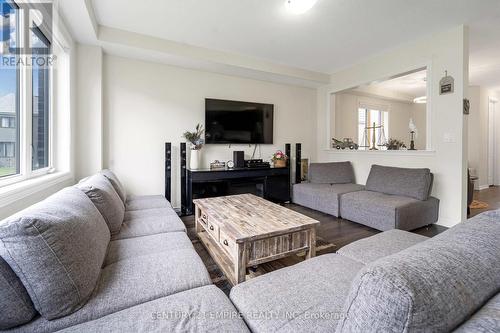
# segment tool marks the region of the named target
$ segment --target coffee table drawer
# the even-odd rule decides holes
[[[219,241],[219,227],[215,224],[214,224],[209,221],[207,226],[206,229],[216,241]]]
[[[202,211],[200,211],[198,218],[199,223],[206,229],[208,230],[208,215]]]
[[[230,254],[231,257],[235,258],[236,256],[237,251],[237,247],[235,242],[229,238],[227,234],[225,234],[223,230],[220,230],[220,244],[222,244],[223,249]]]

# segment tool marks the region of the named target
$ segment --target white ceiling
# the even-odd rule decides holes
[[[325,73],[332,73],[404,43],[461,24],[469,24],[471,33],[471,83],[492,86],[500,86],[500,0],[318,0],[316,6],[303,15],[294,16],[286,11],[283,0],[144,0],[140,1],[122,0],[93,0],[93,5],[97,24],[160,38],[181,43],[248,56],[283,65]],[[65,19],[70,26],[79,20],[75,12],[72,16]],[[70,0],[62,3],[63,12],[71,12]],[[78,34],[79,27],[75,26],[72,30]]]
[[[395,93],[409,96],[412,100],[418,97],[425,96],[427,87],[427,70],[423,70],[416,72],[401,76],[381,82],[373,83],[369,85],[377,88]]]

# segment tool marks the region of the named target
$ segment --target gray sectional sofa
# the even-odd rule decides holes
[[[235,308],[224,293],[213,285],[205,267],[186,234],[184,225],[165,198],[161,196],[127,196],[123,187],[115,175],[107,169],[99,174],[88,178],[73,187],[66,188],[43,201],[5,220],[0,223],[0,330],[8,332],[52,332],[61,330],[69,332],[204,331],[216,331],[222,327],[228,331],[248,331],[244,322],[236,316],[216,318],[216,314],[235,313]]]
[[[310,182],[295,184],[293,188],[293,199],[294,203],[371,227],[383,231],[394,229],[411,230],[437,222],[439,213],[439,200],[431,196],[433,176],[429,169],[417,169],[399,168],[373,165],[365,186],[355,184],[353,167],[349,162],[335,162],[333,163],[312,163],[309,170]]]
[[[347,245],[334,254],[323,255],[252,279],[234,287],[229,298],[212,284],[206,269],[187,236],[182,222],[174,213],[169,203],[161,196],[127,196],[115,175],[107,170],[84,180],[75,186],[64,189],[41,202],[0,222],[0,331],[7,332],[259,332],[447,332],[497,332],[500,326],[498,312],[500,304],[500,211],[484,213],[431,239],[401,230],[391,230]]]
[[[492,211],[477,216],[431,239],[395,229],[347,245],[334,254],[323,255],[255,278],[238,285],[231,290],[230,298],[242,315],[252,332],[472,332],[500,332],[500,300],[500,211]]]

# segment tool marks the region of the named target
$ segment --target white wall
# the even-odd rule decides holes
[[[469,89],[470,111],[469,119],[468,156],[468,164],[470,168],[474,168],[479,179],[476,183],[476,190],[481,190],[486,188],[491,184],[488,184],[488,160],[489,130],[489,101],[490,97],[498,97],[496,93],[484,87],[476,86],[471,86]],[[500,130],[500,118],[493,119],[495,128]],[[496,142],[500,143],[500,133],[497,133]],[[497,155],[498,160],[496,166],[500,165],[500,154]]]
[[[172,142],[174,146],[173,157],[173,206],[180,207],[179,157],[179,143],[183,142],[182,133],[186,130],[193,130],[197,123],[204,123],[204,101],[205,97],[271,103],[275,105],[274,122],[274,146],[262,145],[262,154],[256,156],[267,160],[276,149],[284,149],[285,143],[303,143],[303,157],[315,158],[316,91],[312,89],[241,78],[187,69],[165,65],[105,55],[103,64],[104,72],[104,166],[114,170],[132,194],[161,194],[164,190],[164,142]],[[202,149],[203,163],[206,167],[215,159],[226,161],[232,159],[232,150],[245,150],[248,158],[253,149],[248,146],[208,145]]]
[[[102,132],[103,128],[102,117],[102,63],[103,53],[101,47],[77,44],[77,85],[78,89],[76,121],[79,129],[84,129],[77,134],[76,141],[76,149],[77,153],[75,163],[75,175],[78,180],[101,170],[103,165],[102,156],[103,137]]]
[[[462,26],[407,44],[381,55],[374,57],[363,63],[332,75],[331,84],[318,89],[318,130],[317,135],[318,161],[331,161],[352,160],[358,182],[365,183],[371,164],[380,164],[407,167],[428,167],[436,175],[432,194],[441,200],[439,224],[451,226],[466,219],[466,192],[467,120],[462,113],[462,102],[467,90],[468,82],[468,30]],[[428,66],[428,82],[431,92],[428,97],[431,115],[430,122],[431,146],[434,152],[353,152],[340,152],[327,149],[329,138],[329,105],[330,94],[409,71]],[[439,95],[438,85],[446,70],[455,78],[455,89],[453,94]]]

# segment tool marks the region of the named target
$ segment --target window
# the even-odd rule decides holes
[[[32,103],[33,107],[32,120],[32,169],[36,170],[47,167],[49,163],[48,147],[49,139],[49,77],[50,73],[48,67],[40,67],[35,63],[32,67]],[[38,28],[31,31],[31,45],[37,48],[37,54],[50,54],[50,42]]]
[[[0,138],[0,177],[10,176],[15,175],[20,173],[20,154],[15,148],[19,146],[20,138],[20,131],[18,126],[20,113],[20,83],[20,73],[19,68],[0,67],[0,113],[1,117]],[[1,27],[2,34],[1,38],[3,46],[0,50],[0,56],[1,58],[14,52],[19,34],[18,27],[18,18],[14,11],[10,11],[14,7],[2,6],[1,14],[3,22],[9,22],[8,29]]]
[[[2,22],[9,22],[0,27],[0,56],[1,64],[10,64],[0,67],[0,186],[38,175],[49,170],[51,166],[50,136],[51,126],[51,79],[52,71],[45,61],[40,62],[38,58],[43,57],[47,58],[52,52],[50,40],[35,24],[20,24],[25,18],[19,15],[18,6],[13,2],[8,3],[4,0],[0,0],[0,12]],[[31,50],[28,55],[24,55],[18,48],[27,42]],[[21,43],[24,39],[19,36],[26,36],[29,40]],[[25,59],[31,59],[28,63]]]
[[[366,108],[358,108],[358,135],[359,149],[364,150],[372,149],[374,147],[377,149],[384,149],[387,147],[383,146],[387,143],[388,131],[388,123],[389,125],[388,117],[389,113],[387,111],[383,111]]]
[[[15,128],[15,117],[8,116],[1,118],[1,122],[0,127],[3,128]]]

